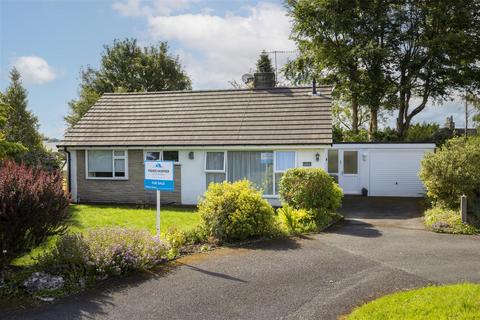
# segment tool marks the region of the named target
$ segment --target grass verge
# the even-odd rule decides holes
[[[434,286],[391,294],[368,303],[354,310],[345,320],[353,320],[400,319],[404,320],[415,319],[480,319],[480,285],[467,283],[462,284],[443,286]]]

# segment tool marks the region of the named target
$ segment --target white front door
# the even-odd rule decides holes
[[[338,181],[340,186],[343,190],[345,194],[361,194],[358,168],[359,170],[359,158],[357,150],[339,150],[338,156],[339,162],[338,169],[339,167]]]

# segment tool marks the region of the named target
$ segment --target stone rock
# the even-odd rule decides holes
[[[38,299],[44,302],[52,302],[56,299],[55,298],[51,297],[40,297],[42,296],[38,297]]]
[[[27,289],[26,290],[32,293],[41,290],[54,290],[61,289],[64,285],[65,282],[62,276],[53,276],[43,272],[36,272],[31,274],[29,278],[23,282],[23,286]]]

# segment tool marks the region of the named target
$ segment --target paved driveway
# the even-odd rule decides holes
[[[421,229],[419,202],[413,199],[370,199],[358,198],[346,200],[343,211],[349,217],[345,222],[325,233],[299,239],[263,242],[240,248],[226,248],[180,259],[177,266],[156,275],[134,277],[117,285],[111,284],[106,288],[33,309],[0,315],[1,319],[241,319],[335,319],[363,302],[393,291],[439,283],[451,283],[467,281],[480,282],[480,238],[475,236],[456,236],[426,232]]]

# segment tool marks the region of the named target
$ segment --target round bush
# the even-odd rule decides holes
[[[242,180],[232,183],[227,182],[210,184],[203,198],[200,202],[198,208],[204,224],[207,235],[213,237],[221,242],[231,242],[270,234],[273,230],[274,226],[274,211],[272,207],[262,196],[261,192],[253,188],[251,184],[248,180]]]
[[[342,190],[324,170],[317,168],[296,168],[287,170],[280,182],[280,188],[279,193],[283,202],[296,209],[304,209],[317,211],[320,213],[333,213],[340,207],[343,196]]]
[[[427,154],[422,162],[420,177],[424,184],[427,190],[427,196],[431,199],[434,204],[455,210],[459,208],[460,196],[464,194],[472,201],[480,195],[480,137],[471,137],[466,140],[460,137],[449,140],[439,149],[434,153]]]

